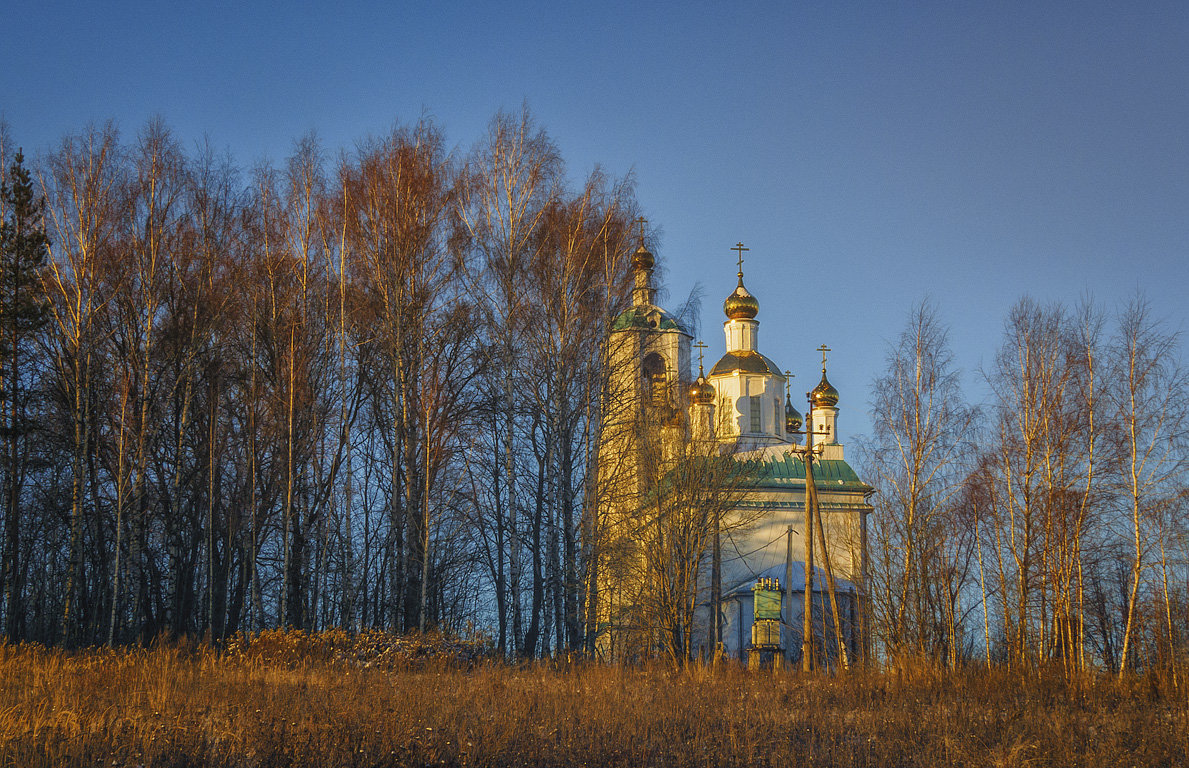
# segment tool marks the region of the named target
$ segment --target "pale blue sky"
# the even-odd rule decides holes
[[[868,389],[910,306],[930,293],[950,325],[957,357],[977,398],[977,368],[991,361],[1008,307],[1023,294],[1073,303],[1088,292],[1112,309],[1142,289],[1173,328],[1183,327],[1189,265],[1189,3],[914,3],[507,3],[489,2],[349,3],[11,3],[4,9],[0,61],[0,113],[28,154],[40,154],[66,133],[111,117],[130,138],[150,115],[160,114],[187,143],[208,135],[247,168],[262,158],[282,160],[298,137],[314,128],[332,152],[425,112],[437,118],[451,142],[465,152],[497,110],[527,104],[557,142],[576,180],[598,163],[613,174],[635,173],[644,212],[662,231],[658,252],[674,305],[699,282],[705,294],[700,331],[714,359],[723,351],[720,302],[734,286],[734,242],[748,244],[747,283],[761,301],[761,348],[796,374],[795,393],[817,382],[817,345],[831,345],[831,379],[841,392],[843,440],[868,429]]]

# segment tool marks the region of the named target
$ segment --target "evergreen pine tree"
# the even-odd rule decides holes
[[[40,288],[39,272],[46,266],[49,242],[44,226],[44,199],[37,197],[31,177],[24,165],[23,155],[19,150],[0,185],[5,215],[0,224],[0,403],[3,415],[0,419],[0,438],[3,442],[4,518],[3,567],[0,571],[0,589],[5,601],[5,633],[9,640],[21,639],[23,619],[23,569],[19,567],[20,498],[27,458],[23,449],[31,426],[25,415],[31,358],[29,349],[32,338],[47,322],[49,307]]]

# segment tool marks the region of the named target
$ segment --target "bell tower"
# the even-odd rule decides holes
[[[654,486],[673,452],[688,436],[687,405],[693,393],[689,390],[690,335],[677,318],[657,305],[653,276],[655,259],[644,243],[644,218],[640,218],[639,243],[632,257],[632,305],[614,320],[607,340],[609,370],[601,407],[601,424],[596,485],[600,554],[592,579],[598,634],[595,645],[605,659],[629,658],[650,641],[639,632],[643,587],[638,545],[644,520],[641,508],[649,488]]]

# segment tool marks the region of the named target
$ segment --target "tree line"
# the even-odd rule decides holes
[[[1072,673],[1095,667],[1120,671],[1184,662],[1189,638],[1189,450],[1189,382],[1179,356],[1177,335],[1139,295],[1113,313],[1087,299],[1074,307],[1023,298],[1009,311],[996,357],[981,373],[988,386],[989,402],[974,406],[964,397],[945,324],[929,301],[914,307],[904,331],[889,349],[886,371],[875,381],[873,407],[874,436],[864,447],[865,478],[877,488],[870,552],[870,590],[874,640],[888,656],[924,657],[951,664],[967,661],[1027,667],[1056,663]]]
[[[311,135],[296,142],[286,161],[244,169],[205,143],[188,152],[160,119],[125,140],[111,124],[85,128],[28,164],[0,124],[0,489],[0,629],[6,637],[72,645],[145,641],[162,633],[224,635],[267,627],[485,631],[507,656],[595,650],[614,597],[593,588],[618,568],[657,588],[639,598],[648,647],[680,659],[692,654],[695,604],[716,571],[714,542],[747,478],[707,465],[696,442],[661,440],[658,456],[684,444],[688,473],[653,477],[650,486],[679,491],[646,496],[659,523],[627,534],[649,557],[620,558],[625,533],[598,513],[651,468],[649,453],[598,468],[601,426],[636,413],[644,436],[662,437],[650,410],[609,397],[612,323],[631,302],[631,255],[642,239],[632,181],[594,171],[575,185],[549,135],[523,111],[497,114],[469,151],[450,151],[440,128],[427,118],[366,140],[336,159]],[[1022,299],[1008,314],[998,355],[983,373],[991,399],[976,406],[964,396],[943,321],[928,302],[915,308],[873,388],[873,435],[863,446],[860,475],[875,487],[865,570],[867,625],[880,658],[1124,669],[1182,658],[1189,629],[1189,540],[1186,536],[1186,383],[1175,334],[1139,298],[1112,315],[1088,301],[1074,308]]]
[[[0,625],[6,637],[72,645],[145,641],[162,633],[226,634],[269,627],[379,627],[398,632],[489,626],[501,652],[526,656],[588,646],[591,629],[584,611],[593,543],[583,532],[604,365],[599,342],[627,300],[636,203],[631,179],[612,179],[598,170],[572,184],[556,145],[527,111],[497,114],[469,152],[448,151],[443,132],[428,118],[363,141],[334,161],[312,135],[299,140],[282,165],[264,163],[245,171],[206,143],[189,152],[161,120],[152,120],[128,141],[110,123],[67,136],[34,164],[26,164],[6,129],[0,130],[0,164],[5,170],[0,318],[3,567],[0,571]]]

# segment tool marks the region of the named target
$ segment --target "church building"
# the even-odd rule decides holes
[[[760,350],[759,300],[744,286],[742,244],[735,246],[740,258],[736,286],[723,303],[725,352],[706,374],[700,353],[697,377],[691,376],[691,334],[676,317],[655,304],[654,257],[641,242],[632,260],[634,279],[633,303],[613,324],[607,354],[610,371],[598,457],[598,520],[600,555],[591,577],[598,620],[596,645],[604,659],[622,660],[663,648],[676,655],[746,659],[762,651],[793,662],[801,659],[806,551],[806,445],[810,444],[812,473],[821,530],[811,538],[814,645],[828,658],[838,645],[838,628],[850,658],[864,648],[864,581],[867,519],[872,491],[846,462],[838,433],[839,393],[827,379],[824,344],[820,382],[807,396],[805,419],[793,405],[787,372]]]

